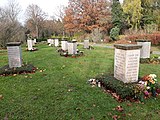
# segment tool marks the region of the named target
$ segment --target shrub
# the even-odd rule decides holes
[[[159,59],[155,57],[150,57],[152,58],[142,58],[140,59],[140,63],[145,64],[160,64],[160,59]]]
[[[37,38],[37,42],[47,41],[47,38]]]
[[[138,39],[150,40],[152,44],[152,45],[156,45],[160,44],[160,33],[154,33],[150,34],[140,34],[130,35],[126,35],[125,38],[127,40],[134,41]]]
[[[27,73],[31,73],[35,72],[36,68],[31,64],[25,64],[23,65],[22,66],[22,67],[13,68],[9,68],[9,65],[6,65],[0,68],[0,75],[5,75],[3,76],[15,74]]]
[[[116,40],[119,39],[119,35],[120,29],[117,27],[115,27],[111,29],[110,33],[110,37],[112,40]]]
[[[112,76],[103,76],[95,78],[101,82],[103,87],[108,90],[112,90],[110,91],[115,92],[123,99],[135,98],[136,94],[135,96],[135,92],[134,85],[132,84],[123,83],[122,81],[118,80]]]

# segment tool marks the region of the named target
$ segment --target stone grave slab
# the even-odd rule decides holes
[[[19,42],[9,42],[11,43],[7,43],[8,58],[9,62],[9,66],[10,68],[17,67],[21,67],[22,65],[22,56],[21,45],[20,47],[21,43]]]
[[[55,39],[55,47],[58,47],[59,45],[59,40],[57,39]]]
[[[33,50],[33,40],[29,39],[28,41],[27,39],[28,50]]]
[[[66,40],[62,40],[61,43],[62,50],[66,51],[68,49],[67,42]]]
[[[140,58],[150,58],[150,52],[151,46],[151,42],[146,40],[137,40],[137,45],[142,45],[142,47],[140,51]]]
[[[142,46],[141,45],[125,44],[116,44],[118,45],[114,45],[115,49],[114,64],[114,77],[119,80],[123,81],[125,83],[129,83],[136,82],[138,81],[139,67],[140,54],[140,50]]]
[[[84,48],[87,49],[89,48],[89,40],[84,40]]]
[[[69,41],[67,45],[68,45],[68,54],[70,55],[77,54],[77,43],[76,42],[78,41]]]

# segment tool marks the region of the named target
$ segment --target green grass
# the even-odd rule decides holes
[[[24,62],[30,63],[37,67],[38,69],[35,74],[25,74],[14,76],[0,77],[0,95],[4,96],[0,101],[0,119],[2,119],[6,116],[11,120],[89,120],[93,118],[96,120],[111,120],[113,115],[117,115],[120,116],[120,119],[133,120],[137,120],[139,119],[144,120],[149,119],[154,120],[158,120],[160,115],[160,98],[155,99],[151,99],[145,100],[144,104],[134,103],[127,102],[119,103],[113,98],[108,94],[104,93],[102,89],[96,87],[92,87],[86,83],[88,79],[92,78],[96,76],[101,73],[113,73],[114,50],[105,48],[96,47],[92,50],[84,50],[84,56],[77,58],[71,58],[61,57],[55,48],[39,44],[41,45],[37,45],[38,51],[32,52],[25,51],[25,47],[23,47],[22,54]],[[160,82],[160,75],[159,73],[160,65],[146,64],[140,64],[140,76],[152,73],[157,74],[157,75]],[[7,51],[2,49],[0,52],[0,65],[1,67],[8,64]],[[113,109],[120,105],[124,108],[124,112],[119,112]],[[78,47],[82,50],[82,45]],[[132,106],[128,106],[129,103]]]

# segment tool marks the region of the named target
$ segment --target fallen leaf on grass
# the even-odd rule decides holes
[[[112,118],[115,120],[117,120],[121,117],[117,115],[113,115]]]
[[[113,114],[109,112],[108,115],[111,116]]]
[[[93,107],[96,107],[95,103],[94,105],[93,103]]]
[[[132,106],[132,104],[130,103],[128,103],[127,106]]]
[[[5,115],[4,120],[8,120],[8,114],[6,114],[6,117]]]
[[[76,110],[80,110],[80,108],[76,108]]]
[[[92,118],[89,120],[95,120],[94,117],[90,117]]]
[[[0,101],[3,97],[2,94],[1,96],[0,94]]]
[[[129,113],[128,116],[132,116],[133,115]]]
[[[118,106],[117,105],[116,110],[120,112],[124,111],[125,110],[121,107],[123,106]]]

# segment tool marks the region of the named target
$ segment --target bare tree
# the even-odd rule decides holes
[[[0,35],[0,47],[6,48],[4,47],[6,47],[6,43],[8,42],[15,41],[23,41],[24,39],[24,35],[23,28],[19,22],[18,21],[18,15],[19,15],[21,10],[20,9],[19,4],[14,0],[9,0],[7,6],[6,6],[2,8],[0,8],[0,32],[1,30]]]
[[[37,38],[39,37],[40,29],[43,25],[44,23],[44,21],[46,17],[47,16],[45,12],[43,12],[41,8],[37,5],[31,4],[33,5],[29,5],[27,8],[26,13],[27,17],[26,24],[27,28],[30,29],[31,33],[33,37],[37,37]]]
[[[66,7],[62,5],[58,6],[57,7],[57,8],[54,14],[53,19],[59,18],[58,19],[62,21],[63,21],[63,19],[65,15],[65,11]]]

